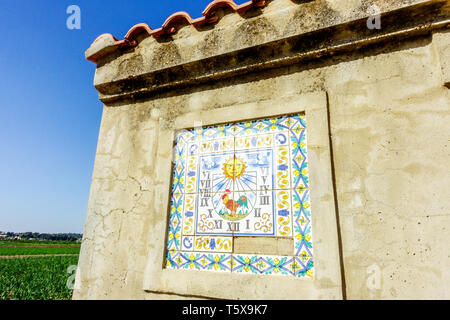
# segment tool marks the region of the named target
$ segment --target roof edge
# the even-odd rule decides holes
[[[97,37],[85,53],[86,59],[97,64],[98,59],[119,48],[137,46],[136,37],[144,32],[149,36],[157,38],[165,34],[171,34],[175,33],[180,22],[184,22],[195,27],[200,27],[204,25],[213,24],[218,22],[219,18],[216,14],[217,10],[224,7],[231,8],[235,13],[242,14],[254,7],[260,8],[266,6],[266,0],[251,0],[240,5],[236,4],[233,0],[215,0],[208,4],[202,13],[202,17],[194,19],[186,12],[182,11],[174,13],[168,17],[160,28],[156,29],[152,29],[145,23],[139,23],[130,28],[123,40],[119,40],[109,33],[103,34]]]

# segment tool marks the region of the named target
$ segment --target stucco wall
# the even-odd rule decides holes
[[[329,84],[331,128],[336,172],[336,185],[340,217],[348,298],[418,299],[431,298],[449,298],[450,279],[449,268],[450,258],[448,225],[450,221],[449,127],[444,124],[450,120],[448,88],[444,87],[436,48],[429,38],[406,43],[391,53],[384,53],[336,66],[335,70],[325,81]],[[369,290],[366,281],[378,266],[381,273],[381,281],[379,290]]]
[[[90,198],[79,265],[80,270],[73,299],[109,298],[114,299],[153,299],[184,298],[178,295],[160,295],[143,290],[149,249],[156,245],[149,234],[155,228],[165,228],[164,223],[156,221],[153,214],[170,190],[161,187],[170,173],[155,172],[156,160],[161,153],[170,159],[172,141],[167,141],[166,148],[160,148],[160,129],[174,127],[173,119],[184,113],[201,112],[255,102],[270,101],[274,97],[296,99],[312,92],[326,92],[328,100],[329,124],[337,213],[341,243],[340,249],[343,295],[350,299],[407,299],[450,298],[450,238],[448,230],[450,223],[450,140],[450,110],[445,59],[442,48],[448,40],[448,32],[436,31],[432,34],[360,49],[353,52],[280,68],[228,78],[220,81],[156,94],[146,100],[111,104],[104,107],[93,176]],[[260,110],[255,108],[252,117],[260,117]],[[323,298],[342,298],[338,296],[324,295]],[[272,106],[283,111],[283,104]],[[197,297],[194,289],[189,297]],[[371,282],[379,274],[379,281]],[[321,286],[335,286],[322,282]],[[210,119],[219,123],[221,119]]]

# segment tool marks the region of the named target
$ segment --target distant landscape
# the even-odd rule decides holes
[[[44,240],[51,241],[81,241],[82,237],[82,234],[74,233],[47,233],[25,232],[21,233],[9,232],[0,231],[0,240],[4,239],[15,240],[37,240],[46,241]]]
[[[0,231],[0,300],[66,300],[71,298],[73,282],[81,244],[82,234],[70,233],[51,234],[30,232],[18,233]]]

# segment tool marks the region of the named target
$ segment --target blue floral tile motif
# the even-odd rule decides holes
[[[311,227],[311,217],[309,197],[309,189],[294,189],[292,199],[294,214],[294,244],[295,249],[294,253],[297,257],[305,249],[311,257],[312,256]]]
[[[237,137],[256,134],[267,133],[275,133],[281,131],[288,131],[291,125],[292,119],[288,116],[280,116],[280,117],[236,123],[213,126],[209,126],[187,130],[181,130],[176,136],[176,142],[182,140],[186,143],[197,141],[202,141],[230,137]]]
[[[177,197],[174,195],[172,198],[170,217],[169,221],[168,236],[168,240],[167,247],[168,251],[180,251],[181,229],[181,220],[182,200],[183,198],[181,194]]]
[[[173,152],[173,166],[166,254],[166,269],[192,270],[273,276],[277,275],[304,278],[313,278],[313,256],[307,151],[306,121],[304,113],[240,122],[176,131]],[[272,237],[293,239],[292,255],[287,256],[240,254],[234,252],[233,241],[235,236]]]
[[[174,139],[176,144],[180,143],[180,141],[182,141],[186,142],[191,140],[193,135],[193,134],[192,130],[189,130],[183,129],[176,132],[175,137]]]
[[[258,258],[257,256],[245,255],[241,255],[237,254],[239,255],[233,255],[233,263],[232,272],[237,273],[246,273],[261,274],[260,270],[255,266],[256,261],[257,263]]]
[[[275,193],[277,206],[276,207],[276,212],[277,228],[276,232],[278,237],[292,237],[292,225],[293,219],[292,215],[291,194],[291,190],[276,190]]]
[[[275,257],[269,256],[264,259],[266,263],[267,261],[268,266],[264,272],[265,274],[276,275],[294,275],[294,270],[292,269],[291,268],[294,257],[287,256],[279,257]]]
[[[177,136],[176,145],[174,149],[174,163],[172,177],[172,194],[176,192],[184,193],[185,172],[186,164],[187,144],[183,136]]]
[[[263,255],[259,256],[255,255],[241,255],[233,255],[233,265],[232,272],[235,273],[249,274],[272,275],[276,275],[295,276],[295,270],[293,269],[293,265],[294,257],[290,256],[271,256]]]
[[[208,271],[221,272],[231,272],[232,262],[232,255],[230,254],[208,254],[207,256],[210,263],[206,266]]]
[[[307,258],[303,258],[302,256],[298,257],[295,257],[295,276],[299,278],[306,278],[313,279],[314,275],[313,273],[314,263],[312,257]]]
[[[207,264],[206,254],[191,252],[181,252],[180,255],[182,261],[179,267],[180,269],[199,270],[204,270]]]
[[[191,252],[193,253],[184,253],[180,253],[181,262],[178,269],[195,270],[205,271],[224,272],[231,272],[231,254],[214,254]]]
[[[233,237],[218,237],[200,236],[196,236],[194,242],[193,250],[197,251],[220,252],[232,252],[233,246]]]
[[[308,176],[307,151],[306,130],[306,124],[303,115],[292,117],[292,123],[290,131],[291,149],[293,188],[299,188],[302,186],[308,188],[309,179]]]
[[[178,269],[182,261],[180,258],[180,252],[176,251],[168,251],[166,257],[166,268],[171,269]]]

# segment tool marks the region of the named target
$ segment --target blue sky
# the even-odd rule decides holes
[[[150,0],[70,1],[3,0],[0,6],[0,31],[2,35],[0,45],[0,231],[67,232],[82,232],[85,219],[102,109],[97,93],[92,83],[96,65],[84,59],[84,52],[98,35],[110,32],[120,40],[135,23],[145,22],[152,28],[158,28],[169,15],[177,11],[186,11],[194,18],[199,17],[210,0],[172,0],[154,1]],[[74,4],[81,8],[81,30],[70,30],[66,29],[67,7]]]

